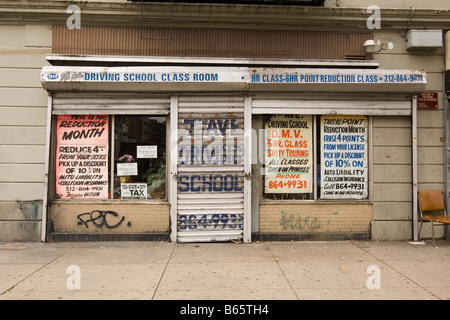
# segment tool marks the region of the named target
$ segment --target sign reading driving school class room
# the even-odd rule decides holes
[[[365,199],[368,195],[368,154],[367,150],[368,124],[367,117],[363,116],[347,116],[343,115],[329,116],[321,116],[321,193],[320,195],[322,199]]]
[[[58,198],[63,199],[108,199],[108,117],[107,115],[58,115],[56,123],[57,146],[56,155],[56,193]]]
[[[184,66],[178,69],[171,66],[133,67],[121,67],[45,66],[41,73],[41,80],[44,88],[48,90],[66,90],[69,82],[71,90],[113,90],[134,91],[140,89],[144,90],[169,91],[216,91],[251,91],[282,90],[305,91],[326,91],[341,92],[342,90],[354,92],[396,92],[403,91],[416,93],[423,91],[427,82],[425,72],[421,70],[346,69],[318,68],[270,68],[238,67],[222,67]]]
[[[265,193],[312,193],[312,187],[312,116],[306,115],[275,115],[266,121],[265,126],[266,137],[265,154]]]

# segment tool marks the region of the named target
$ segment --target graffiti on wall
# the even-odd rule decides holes
[[[325,232],[329,232],[328,227],[333,216],[337,215],[339,212],[333,212],[329,217],[326,223],[322,223],[321,219],[317,217],[310,217],[308,216],[304,218],[299,214],[295,215],[293,214],[287,213],[282,210],[281,213],[280,225],[286,230],[290,229],[291,230],[309,231],[309,232],[324,228],[327,228]]]
[[[94,211],[79,214],[77,217],[78,220],[77,225],[84,225],[87,229],[90,223],[97,227],[101,227],[105,226],[107,228],[111,229],[119,227],[125,220],[124,216],[119,217],[119,215],[117,212],[109,210],[104,211],[102,210],[92,210]],[[131,227],[131,222],[128,222],[126,226]]]

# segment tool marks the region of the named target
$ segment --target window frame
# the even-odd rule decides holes
[[[259,179],[260,192],[259,193],[259,200],[260,204],[293,204],[297,203],[310,204],[329,204],[336,203],[369,204],[373,203],[373,119],[373,115],[362,115],[367,117],[367,126],[368,130],[367,135],[367,164],[368,168],[367,179],[368,196],[364,199],[353,199],[349,198],[343,199],[326,199],[320,198],[320,193],[317,182],[318,180],[318,152],[320,152],[317,139],[319,138],[318,131],[321,129],[320,124],[320,117],[328,114],[312,114],[314,126],[313,131],[313,193],[313,199],[269,199],[264,197],[264,193],[265,183],[264,178],[265,154],[264,152],[266,140],[262,141],[262,136],[258,134],[258,140],[261,150],[259,153],[263,158],[258,158],[257,167],[257,172],[260,172]],[[264,113],[266,114],[258,114],[259,118],[256,122],[253,122],[253,129],[258,130],[265,130],[265,117],[277,114]],[[357,115],[352,113],[353,114],[335,114],[344,116],[349,115]]]
[[[56,193],[56,166],[57,136],[56,132],[57,128],[57,117],[63,114],[53,114],[51,121],[51,139],[49,160],[49,168],[50,172],[48,182],[48,199],[49,203],[62,202],[86,203],[105,202],[111,202],[127,204],[133,203],[160,204],[167,204],[169,200],[169,156],[170,148],[168,138],[170,134],[170,114],[106,114],[109,119],[109,134],[108,141],[109,145],[108,156],[108,190],[109,196],[105,199],[88,198],[84,199],[71,198],[63,199],[57,198]],[[115,126],[116,116],[158,117],[165,117],[165,152],[166,156],[165,163],[165,187],[164,198],[156,199],[114,199],[114,184],[115,168],[117,161],[114,157],[115,133]],[[99,113],[78,113],[75,115],[96,115]]]

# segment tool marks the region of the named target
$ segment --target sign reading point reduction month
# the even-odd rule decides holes
[[[366,199],[368,196],[368,163],[367,140],[368,124],[367,117],[363,116],[346,116],[342,115],[328,116],[321,116],[321,199]]]
[[[312,147],[312,116],[306,115],[275,115],[266,121],[265,126],[266,135],[265,164],[266,171],[265,178],[265,193],[312,193],[312,154],[313,156]]]
[[[56,195],[61,199],[108,199],[108,148],[109,126],[107,115],[60,115],[57,117],[56,130],[57,139],[56,162]]]

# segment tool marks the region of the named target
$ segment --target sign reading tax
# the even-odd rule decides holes
[[[337,115],[331,116],[327,115],[321,117],[321,193],[320,195],[322,199],[366,199],[368,196],[368,158],[367,148],[368,126],[367,116],[351,116]]]
[[[312,116],[308,115],[274,115],[265,122],[266,141],[265,148],[265,193],[312,193],[312,182],[313,167],[312,156],[313,156],[312,145],[313,129]]]
[[[56,155],[56,195],[61,199],[86,199],[90,198],[99,199],[108,199],[108,145],[109,127],[107,115],[58,115],[56,123],[57,146]]]

